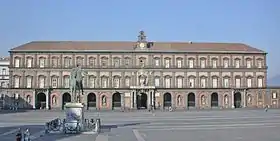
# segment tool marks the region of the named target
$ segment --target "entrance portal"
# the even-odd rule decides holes
[[[119,107],[121,107],[121,95],[118,91],[117,93],[114,93],[112,99],[112,107],[113,109]]]
[[[138,95],[137,96],[136,100],[137,102],[137,109],[147,109],[147,95],[148,94],[142,93]]]
[[[241,94],[242,93],[238,92],[234,94],[234,104],[235,108],[241,108]]]
[[[219,103],[218,100],[218,94],[216,93],[212,93],[211,96],[211,107],[218,107]]]
[[[188,96],[187,106],[190,107],[195,107],[195,94],[193,93],[189,93]]]
[[[36,109],[42,109],[46,108],[46,95],[43,93],[39,93],[37,94],[36,103]]]
[[[62,110],[64,110],[64,105],[69,102],[71,102],[71,95],[68,93],[64,93],[62,97]]]
[[[172,105],[172,101],[171,94],[169,93],[165,93],[163,99],[164,97],[164,101],[163,106],[166,107],[171,107]]]
[[[91,107],[96,107],[96,95],[93,93],[89,93],[87,97],[87,109],[89,109]]]

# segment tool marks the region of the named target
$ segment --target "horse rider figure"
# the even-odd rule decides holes
[[[84,94],[83,85],[83,75],[87,74],[84,72],[83,71],[80,64],[77,64],[77,67],[72,69],[71,76],[70,81],[71,79],[71,93],[72,93],[74,97],[73,97],[75,102],[78,102],[78,98],[79,96],[79,102],[81,102],[80,95],[81,94],[83,95]],[[77,96],[76,92],[78,89],[78,96]]]

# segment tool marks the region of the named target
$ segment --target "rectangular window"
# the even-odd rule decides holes
[[[64,80],[64,86],[65,88],[69,88],[70,87],[69,83],[70,85],[70,81],[69,77],[65,77]]]
[[[155,86],[158,87],[160,86],[160,78],[155,78]]]
[[[27,61],[27,68],[31,68],[32,66],[32,59],[28,58]]]
[[[224,68],[228,68],[229,66],[229,60],[228,59],[224,59]]]
[[[39,61],[39,67],[41,68],[45,67],[45,59],[44,58],[40,58]]]
[[[274,92],[272,95],[272,98],[275,99],[277,98],[277,93]]]
[[[52,80],[52,86],[53,88],[57,88],[57,83],[58,85],[57,81],[57,77],[53,77]]]
[[[194,78],[190,78],[189,83],[190,88],[194,88],[195,83],[195,79]]]
[[[251,68],[251,60],[247,60],[246,63],[247,61],[247,68]]]
[[[39,88],[45,88],[45,78],[44,77],[40,77],[39,80]]]
[[[224,81],[224,87],[227,88],[229,87],[229,78],[225,78]]]
[[[29,88],[33,87],[32,86],[32,77],[27,77],[26,80],[27,78],[26,82],[27,81],[26,87]]]
[[[155,66],[160,66],[160,64],[159,61],[160,63],[159,59],[155,59]]]
[[[201,80],[201,88],[205,88],[206,86],[206,80],[207,79],[203,78]]]
[[[263,79],[262,78],[258,78],[258,87],[263,87]]]
[[[130,85],[130,78],[128,76],[125,80],[125,86],[129,87]]]
[[[217,78],[213,78],[212,82],[213,81],[212,83],[213,85],[212,84],[213,88],[217,88],[218,86],[218,79]]]
[[[189,60],[189,68],[194,68],[194,60]]]
[[[235,66],[236,68],[240,68],[240,60],[235,60]]]
[[[235,83],[236,87],[236,88],[240,88],[241,86],[241,79],[240,78],[236,78],[236,85]]]
[[[251,78],[247,78],[247,87],[251,88],[252,86],[252,79]]]
[[[212,62],[212,66],[213,68],[217,68],[217,60],[213,60]]]
[[[14,87],[17,88],[19,88],[20,84],[20,78],[19,77],[15,77]]]
[[[20,67],[20,59],[16,58],[15,60],[15,64],[13,65],[17,68]]]
[[[204,59],[202,60],[201,61],[201,68],[205,68],[206,64],[204,63],[206,63]]]
[[[165,68],[169,68],[170,66],[170,59],[166,59],[165,62]]]
[[[179,77],[178,79],[177,77],[177,86],[178,88],[182,88],[183,86],[183,78]]]
[[[180,68],[182,67],[182,60],[177,60],[177,67]]]
[[[262,68],[262,60],[258,60],[258,68]]]
[[[170,78],[166,78],[165,81],[165,86],[166,88],[170,88],[171,86],[171,79]]]

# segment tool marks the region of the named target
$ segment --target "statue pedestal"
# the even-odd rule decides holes
[[[65,111],[66,116],[65,123],[65,133],[71,133],[73,132],[78,133],[83,131],[84,119],[84,107],[82,103],[66,103],[65,105],[66,113]]]

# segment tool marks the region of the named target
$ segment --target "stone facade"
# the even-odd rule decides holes
[[[134,42],[135,46],[131,46],[131,50],[122,49],[120,43],[103,43],[96,43],[99,47],[105,45],[116,46],[115,49],[98,48],[86,49],[86,45],[77,42],[77,47],[73,47],[73,43],[66,43],[62,46],[59,42],[51,45],[47,42],[31,43],[15,48],[10,51],[10,78],[10,95],[17,95],[23,100],[19,104],[20,107],[27,108],[63,108],[63,105],[71,99],[69,87],[69,80],[70,70],[78,64],[81,64],[88,75],[84,76],[84,82],[85,93],[83,96],[83,101],[88,108],[105,109],[117,109],[121,108],[132,109],[136,108],[141,109],[153,106],[162,108],[166,108],[171,106],[177,109],[185,109],[196,108],[200,109],[211,108],[227,108],[258,107],[262,108],[266,105],[272,105],[279,108],[279,88],[271,91],[277,94],[272,99],[267,88],[267,74],[266,53],[262,51],[250,51],[250,47],[240,50],[230,51],[230,46],[224,49],[219,47],[221,45],[217,43],[218,51],[213,44],[202,44],[200,48],[198,44],[190,42],[173,44],[170,48],[165,44],[150,42],[146,41],[145,34],[141,32],[137,41]],[[156,50],[152,46],[162,46],[166,50]],[[192,46],[197,47],[197,50],[190,50]],[[205,46],[209,46],[210,50],[204,50]],[[122,45],[127,47],[127,42]],[[36,48],[29,47],[33,44]],[[46,49],[40,49],[41,46]]]
[[[6,103],[5,105],[5,100],[4,100],[5,98],[8,94],[8,89],[7,89],[9,86],[9,64],[10,62],[9,57],[3,57],[1,58],[0,59],[0,108],[1,108],[5,107]]]

